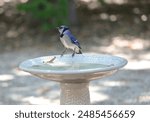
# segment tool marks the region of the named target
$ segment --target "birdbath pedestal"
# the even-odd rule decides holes
[[[127,60],[123,58],[115,56],[99,54],[95,54],[85,53],[87,54],[76,55],[73,57],[70,55],[65,55],[61,58],[60,55],[46,56],[27,60],[23,62],[19,65],[19,68],[24,71],[28,72],[38,77],[49,80],[51,83],[51,81],[55,81],[60,83],[61,92],[60,97],[60,104],[65,105],[85,105],[90,104],[90,103],[89,82],[93,80],[99,79],[103,77],[105,77],[112,74],[127,64]],[[50,59],[55,59],[51,62],[46,62]]]

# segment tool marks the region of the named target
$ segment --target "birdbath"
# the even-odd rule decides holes
[[[67,54],[62,57],[60,55],[46,56],[27,60],[21,63],[19,67],[22,70],[30,73],[34,75],[35,76],[51,81],[55,81],[60,83],[61,94],[60,95],[60,104],[65,105],[86,105],[90,104],[90,103],[89,82],[93,80],[99,79],[101,78],[112,74],[127,64],[127,60],[123,58],[115,56],[99,54],[92,54],[88,53],[84,54],[76,55],[73,58],[72,56]]]

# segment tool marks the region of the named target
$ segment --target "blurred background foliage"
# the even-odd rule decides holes
[[[49,30],[49,29],[57,26],[63,24],[68,24],[68,0],[30,0],[25,3],[22,3],[17,6],[18,10],[21,11],[25,12],[29,14],[35,19],[39,21],[41,26],[43,30]]]
[[[41,26],[43,30],[47,30],[46,31],[50,29],[63,24],[67,24],[68,25],[74,23],[77,25],[79,21],[80,17],[78,19],[77,14],[77,10],[79,15],[80,14],[84,21],[84,14],[86,17],[86,13],[88,17],[91,14],[107,13],[107,14],[118,14],[131,15],[129,14],[135,15],[139,15],[144,16],[142,18],[146,19],[146,15],[144,14],[148,14],[150,13],[150,9],[149,4],[150,4],[149,0],[20,0],[23,1],[23,2],[17,5],[17,7],[20,12],[24,12],[30,16],[31,20],[33,19],[37,21],[35,22],[38,22],[37,26]],[[112,18],[115,18],[115,16],[113,15]],[[103,14],[102,17],[103,18],[104,17]]]
[[[146,37],[149,38],[150,36],[149,32],[150,28],[150,0],[0,0],[0,49],[4,49],[9,50],[21,47],[33,45],[38,44],[42,42],[42,44],[48,44],[45,42],[52,42],[52,40],[58,40],[55,38],[50,40],[50,36],[53,37],[59,36],[55,28],[57,26],[64,24],[68,25],[73,31],[75,35],[81,36],[82,40],[86,40],[92,37],[98,37],[103,38],[121,34],[126,35]]]

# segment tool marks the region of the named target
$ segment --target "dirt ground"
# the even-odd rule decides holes
[[[123,57],[128,60],[128,64],[123,68],[113,75],[99,80],[92,81],[90,84],[90,89],[91,101],[93,105],[109,104],[113,105],[120,104],[150,104],[150,21],[150,16],[143,14],[136,16],[129,15],[129,16],[124,15],[122,16],[117,14],[109,15],[105,13],[99,13],[101,14],[89,16],[90,20],[82,19],[82,23],[80,26],[71,28],[74,34],[80,42],[82,47],[83,53],[89,52],[92,53],[96,53],[109,54]],[[26,27],[26,24],[18,25],[16,26],[12,24],[8,25],[4,19],[1,19],[0,24],[0,68],[0,104],[6,105],[7,104],[27,105],[30,104],[59,104],[60,90],[59,84],[51,81],[47,81],[39,78],[34,77],[29,74],[19,70],[18,67],[21,62],[27,59],[33,58],[41,56],[52,55],[62,53],[63,47],[60,42],[57,31],[44,32]]]

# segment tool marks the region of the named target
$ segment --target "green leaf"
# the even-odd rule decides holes
[[[54,28],[52,27],[57,26],[61,24],[67,24],[68,22],[68,0],[55,0],[57,1],[51,0],[31,0],[26,3],[20,4],[17,6],[17,8],[19,11],[23,11],[27,13],[32,15],[33,19],[36,19],[40,21],[41,23],[41,25],[42,29],[47,30],[49,28]]]

